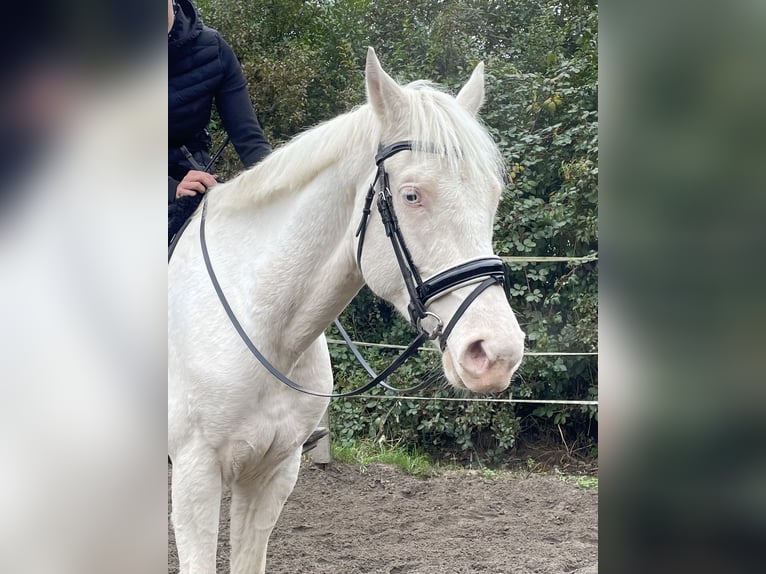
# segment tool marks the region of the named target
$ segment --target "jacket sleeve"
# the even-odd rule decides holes
[[[221,88],[216,95],[216,105],[226,131],[230,137],[243,164],[249,168],[262,159],[271,152],[271,147],[264,134],[259,123],[252,105],[242,70],[233,52],[223,39],[219,37],[220,45],[220,57],[224,70],[224,77]]]
[[[176,180],[169,176],[168,177],[168,204],[175,202],[176,198],[176,193],[177,187],[180,182]]]

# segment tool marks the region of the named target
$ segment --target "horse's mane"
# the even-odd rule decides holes
[[[319,173],[349,154],[349,150],[360,149],[376,150],[378,145],[386,145],[394,142],[381,142],[380,125],[370,105],[366,104],[305,131],[277,149],[256,166],[243,172],[226,185],[227,189],[216,202],[221,207],[239,207],[243,202],[261,205],[275,198],[289,195],[303,188]],[[417,81],[402,87],[406,100],[408,121],[407,138],[430,144],[431,150],[415,150],[414,153],[431,153],[435,148],[448,164],[448,168],[460,172],[467,178],[501,177],[503,170],[503,160],[496,145],[482,124],[453,98],[428,81]],[[369,159],[372,166],[374,150]]]

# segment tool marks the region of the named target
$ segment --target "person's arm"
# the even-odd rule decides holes
[[[169,186],[168,191],[168,203],[172,203],[177,199],[184,196],[193,196],[199,193],[204,193],[217,183],[216,177],[208,173],[196,170],[190,170],[179,183],[168,175]]]
[[[240,66],[232,50],[224,41],[220,38],[220,56],[224,71],[224,79],[221,87],[216,96],[216,106],[226,131],[229,135],[242,162],[246,167],[250,167],[262,159],[271,152],[271,146],[263,133],[250,99],[245,79]]]

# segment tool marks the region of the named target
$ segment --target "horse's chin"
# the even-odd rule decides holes
[[[442,354],[442,364],[445,375],[449,383],[456,388],[475,393],[495,393],[503,391],[509,386],[513,370],[506,375],[479,378],[471,377],[461,369],[458,363],[454,360],[449,347],[447,347]]]

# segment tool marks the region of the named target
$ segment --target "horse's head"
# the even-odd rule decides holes
[[[407,260],[413,264],[416,284],[449,269],[465,270],[467,262],[493,257],[492,240],[493,221],[503,187],[503,163],[496,145],[475,116],[484,99],[483,64],[479,64],[456,99],[421,82],[403,87],[387,76],[371,48],[367,56],[366,75],[368,102],[379,124],[383,148],[397,142],[415,142],[409,147],[386,155],[378,179],[389,181],[390,201],[403,240],[401,261],[405,262],[404,272],[373,204],[360,261],[365,281],[375,293],[391,302],[405,317],[412,316],[412,285],[406,286]],[[497,392],[505,389],[522,359],[524,335],[498,282],[479,293],[461,315],[461,305],[487,277],[479,273],[469,278],[468,284],[455,281],[420,308],[428,314],[417,320],[430,332],[451,327],[448,337],[441,339],[444,372],[453,385],[476,392]]]

